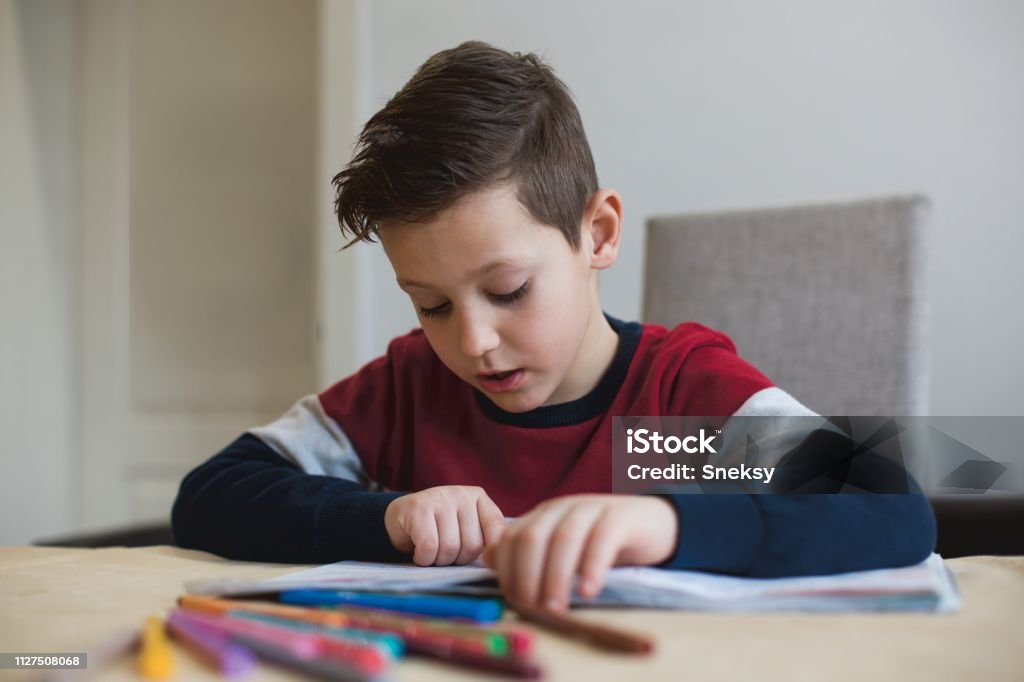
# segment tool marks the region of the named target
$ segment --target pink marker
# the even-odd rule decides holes
[[[249,673],[257,664],[256,656],[248,649],[232,642],[227,634],[193,621],[179,611],[174,611],[167,620],[167,626],[172,636],[183,644],[220,673],[229,677],[240,677]]]
[[[176,613],[184,613],[185,617],[212,618],[218,623],[229,627],[236,622],[257,624],[269,629],[274,638],[265,640],[276,646],[279,642],[278,634],[299,634],[316,641],[318,647],[315,656],[332,658],[352,666],[371,676],[382,674],[390,665],[390,658],[376,645],[352,641],[351,639],[315,628],[304,630],[296,630],[294,621],[272,622],[265,617],[252,619],[250,614],[230,612],[223,617],[185,609],[179,609]],[[232,635],[258,636],[238,629]],[[309,658],[303,653],[292,650],[293,656]]]
[[[269,626],[259,622],[215,616],[181,609],[173,611],[187,622],[195,623],[226,635],[232,640],[235,636],[241,636],[265,642],[285,651],[298,659],[312,659],[318,657],[322,651],[321,641],[318,637],[273,626]]]

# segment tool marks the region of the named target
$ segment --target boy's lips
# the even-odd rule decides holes
[[[519,368],[519,369],[494,372],[480,373],[476,375],[483,388],[489,392],[494,393],[504,392],[513,390],[521,384],[525,373],[525,369]]]

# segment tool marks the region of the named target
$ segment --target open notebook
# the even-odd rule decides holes
[[[640,567],[626,567],[611,569],[602,594],[592,599],[573,598],[573,606],[606,606],[729,611],[911,611],[944,612],[959,609],[960,599],[954,579],[938,554],[932,554],[926,561],[914,566],[811,577],[758,579]],[[212,595],[235,595],[279,592],[290,589],[327,589],[351,591],[398,592],[437,592],[493,596],[498,593],[493,571],[479,563],[462,566],[436,567],[345,561],[298,572],[261,582],[203,581],[186,583],[186,589],[192,593]]]

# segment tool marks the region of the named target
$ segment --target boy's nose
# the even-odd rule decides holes
[[[460,336],[460,345],[463,352],[472,357],[480,357],[499,346],[499,336],[493,324],[484,316],[464,315],[461,321],[459,332]]]

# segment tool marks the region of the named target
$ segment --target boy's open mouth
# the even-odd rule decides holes
[[[513,390],[519,386],[522,380],[524,373],[523,368],[518,369],[487,373],[479,373],[477,376],[484,389],[490,392],[501,392]]]

